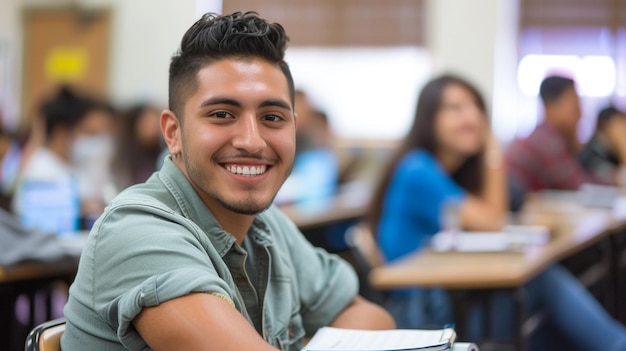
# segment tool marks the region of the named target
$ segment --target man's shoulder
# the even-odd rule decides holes
[[[542,123],[533,130],[527,137],[515,139],[511,144],[507,153],[507,157],[518,156],[526,152],[530,152],[536,156],[547,155],[551,155],[555,153],[560,153],[567,149],[567,141],[565,137],[554,128],[545,123]]]
[[[394,180],[391,184],[396,184],[396,187],[405,193],[407,183],[421,188],[425,186],[430,186],[431,182],[448,177],[434,156],[428,151],[421,149],[417,149],[407,153],[399,162],[395,170]]]
[[[438,167],[438,163],[434,156],[429,152],[423,149],[415,149],[406,153],[400,160],[397,167],[397,172],[409,172],[413,174],[417,172],[423,171],[428,172]]]
[[[144,183],[134,185],[124,190],[113,199],[110,204],[111,208],[130,205],[159,207],[160,208],[172,210],[176,207],[176,201],[168,189],[158,180],[158,173],[154,175]]]

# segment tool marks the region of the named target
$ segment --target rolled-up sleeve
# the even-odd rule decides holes
[[[99,292],[94,295],[93,308],[117,333],[119,340],[129,349],[147,349],[145,343],[133,327],[132,322],[144,307],[156,306],[166,301],[195,292],[212,293],[232,301],[227,284],[218,274],[209,257],[206,246],[202,244],[202,240],[208,240],[197,233],[156,210],[149,214],[143,209],[126,206],[109,211],[106,218],[98,223],[93,243],[84,253],[91,264],[92,290]]]

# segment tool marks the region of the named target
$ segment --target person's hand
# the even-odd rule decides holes
[[[501,145],[498,139],[494,135],[490,130],[486,135],[485,152],[485,166],[492,168],[497,168],[501,166],[503,158],[503,154]]]

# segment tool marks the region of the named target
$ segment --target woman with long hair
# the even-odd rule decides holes
[[[441,230],[443,213],[452,212],[455,220],[462,229],[484,231],[501,229],[506,220],[507,202],[505,175],[500,148],[490,132],[486,106],[479,92],[470,83],[456,76],[446,75],[437,78],[426,84],[419,96],[413,125],[397,152],[375,193],[369,218],[372,229],[387,261],[393,261],[426,246],[431,236]],[[626,350],[626,329],[619,323],[611,319],[593,297],[565,270],[558,266],[552,266],[524,286],[530,312],[541,310],[547,316],[548,324],[561,338],[585,350]],[[442,289],[408,289],[391,292],[387,307],[394,316],[399,327],[420,328],[452,322],[451,303]],[[512,325],[510,313],[498,310],[496,324],[500,326]],[[499,329],[496,334],[504,333]]]

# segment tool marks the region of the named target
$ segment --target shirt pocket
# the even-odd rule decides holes
[[[276,345],[283,351],[298,351],[302,349],[305,332],[303,325],[302,318],[300,314],[297,311],[294,315],[293,313],[289,324],[282,329],[277,332],[274,338],[276,341]]]

